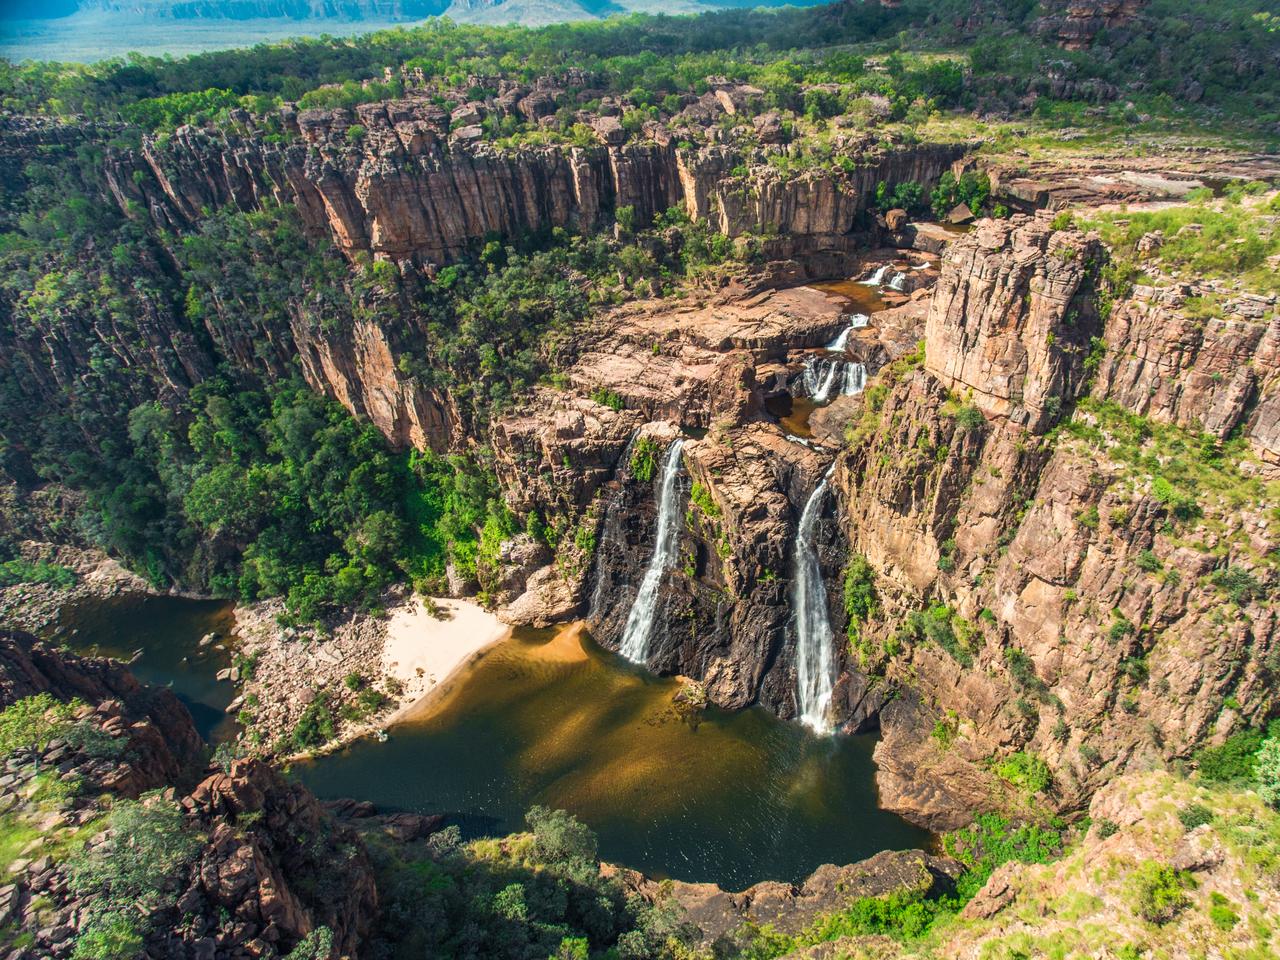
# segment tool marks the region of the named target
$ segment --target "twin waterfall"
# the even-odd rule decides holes
[[[793,562],[793,574],[790,586],[796,633],[797,702],[800,722],[819,733],[829,733],[832,728],[830,718],[835,663],[833,633],[828,613],[826,588],[822,575],[815,538],[833,464],[809,497],[800,519]],[[621,655],[638,664],[645,664],[649,657],[660,588],[667,572],[674,566],[678,555],[680,506],[678,479],[682,464],[682,439],[675,439],[663,458],[658,494],[658,515],[654,551],[647,567],[623,631],[619,649]]]
[[[682,439],[677,438],[670,446],[663,460],[658,497],[658,520],[654,551],[629,614],[622,636],[619,652],[628,659],[643,665],[648,659],[659,590],[665,573],[674,565],[678,551],[680,511],[679,507],[678,478],[681,466]]]
[[[798,530],[791,586],[797,641],[797,703],[801,722],[819,734],[831,731],[830,711],[834,679],[833,633],[828,614],[827,594],[819,562],[816,540],[817,527],[831,472],[830,468],[810,497],[803,510]]]

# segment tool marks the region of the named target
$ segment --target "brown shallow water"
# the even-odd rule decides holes
[[[322,797],[368,798],[384,809],[448,813],[470,836],[520,829],[524,811],[536,804],[568,809],[600,835],[602,857],[649,873],[740,888],[764,878],[798,880],[824,862],[846,863],[885,849],[924,845],[930,836],[876,807],[871,737],[817,737],[758,708],[732,713],[711,709],[695,725],[681,718],[671,703],[679,682],[652,676],[597,646],[581,628],[521,633],[486,652],[381,743],[369,739],[312,762],[295,765],[294,772]]]

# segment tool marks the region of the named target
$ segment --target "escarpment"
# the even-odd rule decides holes
[[[337,110],[284,111],[284,138],[182,127],[165,141],[148,140],[139,151],[112,154],[106,162],[106,184],[121,207],[165,230],[187,231],[209,211],[228,205],[247,210],[280,201],[296,205],[311,232],[331,236],[340,250],[420,265],[445,264],[488,235],[517,236],[561,227],[588,231],[611,221],[618,208],[630,208],[642,225],[669,208],[681,206],[694,221],[707,219],[725,236],[771,232],[785,236],[838,238],[851,233],[879,183],[933,182],[968,150],[965,144],[855,144],[863,159],[849,171],[820,168],[785,177],[766,163],[771,154],[787,155],[785,145],[763,145],[748,149],[726,145],[683,146],[658,125],[641,137],[581,146],[553,145],[504,150],[479,140],[479,126],[461,127],[427,98],[411,98]]]
[[[1228,321],[1190,333],[1176,322],[1160,323],[1161,336],[1190,342],[1157,358],[1146,343],[1152,301],[1177,295],[1148,290],[1115,306],[1105,324],[1090,308],[1090,263],[1104,254],[1089,238],[1052,231],[1046,219],[1015,220],[1013,225],[984,226],[949,249],[927,322],[924,366],[884,380],[874,412],[868,402],[837,472],[850,548],[873,568],[880,610],[849,631],[860,669],[899,688],[903,694],[880,713],[884,738],[877,750],[882,797],[890,807],[933,827],[951,827],[1018,788],[995,774],[1001,758],[1020,752],[1044,763],[1053,802],[1074,809],[1116,772],[1187,755],[1199,744],[1270,715],[1278,635],[1274,608],[1262,599],[1276,577],[1270,562],[1278,538],[1263,489],[1249,486],[1248,470],[1265,470],[1268,447],[1254,439],[1255,459],[1239,465],[1203,448],[1204,474],[1180,466],[1179,457],[1203,442],[1194,430],[1125,419],[1124,405],[1158,420],[1220,430],[1266,422],[1265,387],[1276,375],[1267,344],[1274,316]],[[1209,373],[1231,352],[1255,358],[1233,387]],[[1148,363],[1144,389],[1125,392],[1125,381]]]

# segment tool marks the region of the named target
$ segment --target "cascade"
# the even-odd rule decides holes
[[[837,336],[837,337],[827,344],[825,349],[835,352],[841,352],[845,350],[847,345],[848,339],[854,328],[852,325],[843,329]]]
[[[904,290],[906,281],[906,275],[900,272],[896,272],[888,284],[889,288],[900,292]]]
[[[829,402],[837,388],[842,395],[853,395],[861,392],[865,386],[866,378],[865,366],[859,362],[846,362],[836,358],[829,358],[810,355],[805,358],[801,383],[811,399],[818,404]]]
[[[851,325],[852,329],[861,329],[867,327],[869,320],[869,315],[860,313],[858,314],[854,314],[851,318]]]
[[[878,268],[872,276],[872,277],[865,281],[861,281],[866,285],[871,286],[880,286],[886,273],[890,270],[890,265],[885,264]]]
[[[659,591],[664,575],[676,560],[679,536],[679,504],[678,477],[682,463],[681,452],[683,441],[677,438],[668,449],[663,461],[658,494],[658,518],[654,552],[643,578],[623,631],[619,652],[630,661],[643,664],[648,658]]]
[[[866,369],[863,363],[857,362],[852,362],[845,365],[841,394],[849,396],[859,394],[865,388],[866,378]]]
[[[797,702],[800,722],[820,733],[830,732],[831,726],[829,716],[834,680],[833,636],[827,608],[827,594],[817,554],[816,531],[831,472],[830,468],[811,495],[803,510],[798,530],[791,587],[796,631]]]

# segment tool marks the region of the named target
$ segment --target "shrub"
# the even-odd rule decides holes
[[[634,478],[643,483],[650,483],[655,472],[658,450],[658,446],[652,437],[644,436],[639,439],[634,447],[630,461],[630,469]]]
[[[73,960],[134,960],[142,951],[143,937],[134,918],[123,912],[113,912],[93,915],[76,940],[72,956]]]
[[[534,806],[527,813],[525,818],[534,835],[534,848],[539,858],[557,864],[595,860],[597,849],[597,838],[591,830],[566,811],[549,809],[541,806]]]
[[[1231,902],[1221,893],[1215,891],[1210,894],[1209,916],[1212,923],[1219,929],[1225,931],[1231,931],[1238,923],[1240,918],[1233,908]]]
[[[1255,775],[1258,785],[1258,791],[1261,798],[1272,807],[1280,807],[1280,737],[1267,737],[1256,754],[1255,767]]]
[[[347,128],[346,135],[348,139],[353,142],[359,142],[366,136],[366,128],[360,124],[353,124]]]
[[[1257,754],[1263,740],[1262,731],[1246,730],[1232,735],[1221,745],[1204,747],[1197,751],[1193,756],[1200,779],[1212,782],[1225,782],[1253,777],[1257,760]]]
[[[843,597],[845,611],[849,619],[848,630],[850,640],[856,640],[859,633],[860,625],[875,615],[878,609],[878,599],[875,587],[875,572],[864,556],[858,554],[852,554],[845,569]]]
[[[1021,751],[1011,755],[999,763],[995,769],[997,774],[1008,783],[1030,795],[1040,793],[1048,787],[1052,779],[1051,773],[1048,766],[1044,761],[1032,754]]]
[[[1262,585],[1250,572],[1238,566],[1232,565],[1214,572],[1211,578],[1213,584],[1225,592],[1229,599],[1238,605],[1245,605],[1262,592]]]
[[[334,721],[329,702],[328,692],[320,692],[306,708],[295,725],[291,735],[292,744],[296,750],[303,751],[321,746],[334,737],[335,733]]]
[[[1184,891],[1193,884],[1190,874],[1149,859],[1140,864],[1131,875],[1130,884],[1135,912],[1143,919],[1153,924],[1164,924],[1171,920],[1188,905],[1189,900]]]
[[[42,750],[71,726],[74,706],[57,700],[47,693],[20,699],[0,712],[0,755],[8,755],[22,749]]]
[[[1205,824],[1211,823],[1214,818],[1213,812],[1207,807],[1199,803],[1191,803],[1178,812],[1178,818],[1184,827],[1189,831]]]
[[[42,561],[30,562],[19,558],[0,562],[0,588],[23,583],[43,584],[63,588],[72,586],[76,581],[76,574],[66,567]]]
[[[616,411],[622,410],[624,406],[624,401],[621,395],[602,386],[595,389],[591,395],[591,399],[598,404],[608,407]]]

